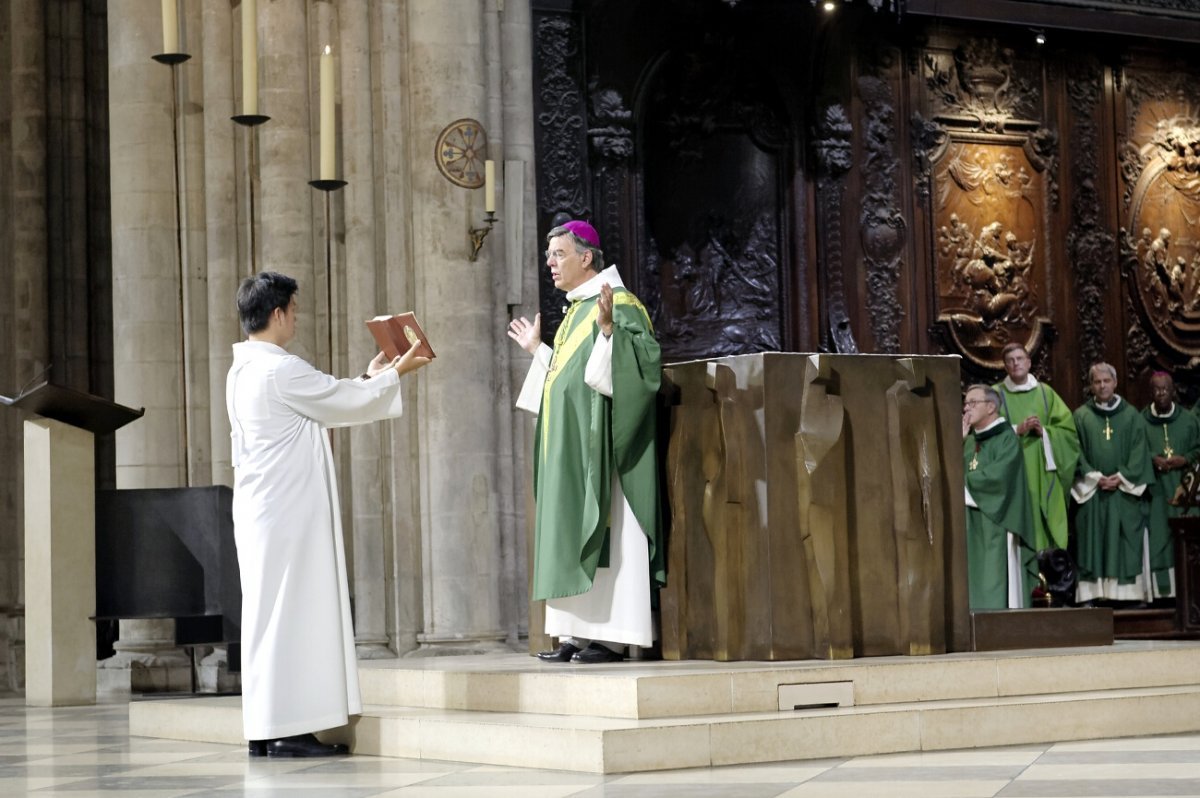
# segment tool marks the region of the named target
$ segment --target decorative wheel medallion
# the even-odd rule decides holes
[[[485,131],[482,125],[474,119],[464,118],[451,123],[439,134],[435,147],[435,158],[439,171],[451,182],[464,188],[475,189],[484,186],[484,162],[487,157],[487,144]]]

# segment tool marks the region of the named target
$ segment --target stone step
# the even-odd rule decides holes
[[[1055,695],[1022,695],[969,699],[949,699],[782,712],[736,713],[636,720],[620,718],[371,706],[348,726],[328,733],[327,739],[348,742],[356,754],[363,754],[599,773],[613,773],[966,748],[1200,731],[1200,685],[1067,692]],[[243,745],[238,697],[134,701],[130,706],[130,734]]]
[[[1128,688],[1184,686],[1200,682],[1200,643],[1183,641],[1121,641],[1112,646],[964,653],[927,657],[875,657],[841,661],[758,662],[664,661],[598,665],[544,664],[525,654],[362,661],[358,670],[365,704],[453,710],[645,719],[778,711],[798,703],[885,704],[953,699],[980,699],[1049,694],[1066,687],[1079,692]],[[805,685],[803,701],[793,701],[784,694],[795,691]]]

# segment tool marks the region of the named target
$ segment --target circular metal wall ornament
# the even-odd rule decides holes
[[[442,175],[455,184],[462,187],[472,189],[484,187],[484,162],[487,157],[487,146],[486,133],[482,125],[474,119],[464,118],[451,123],[439,134],[435,147],[435,160]]]

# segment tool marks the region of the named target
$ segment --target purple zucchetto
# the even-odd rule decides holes
[[[593,247],[600,248],[600,243],[598,234],[594,227],[586,221],[578,220],[573,220],[563,223],[561,226],[588,243]]]

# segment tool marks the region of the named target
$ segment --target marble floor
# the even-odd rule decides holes
[[[294,796],[317,798],[384,796],[555,798],[674,798],[792,798],[884,796],[935,798],[989,796],[1139,796],[1200,796],[1200,734],[1033,745],[920,754],[904,754],[610,776],[361,756],[330,760],[249,760],[243,747],[129,737],[126,704],[119,702],[73,708],[27,708],[20,697],[0,698],[0,796],[60,796],[120,795],[135,798],[171,798],[175,796]]]

